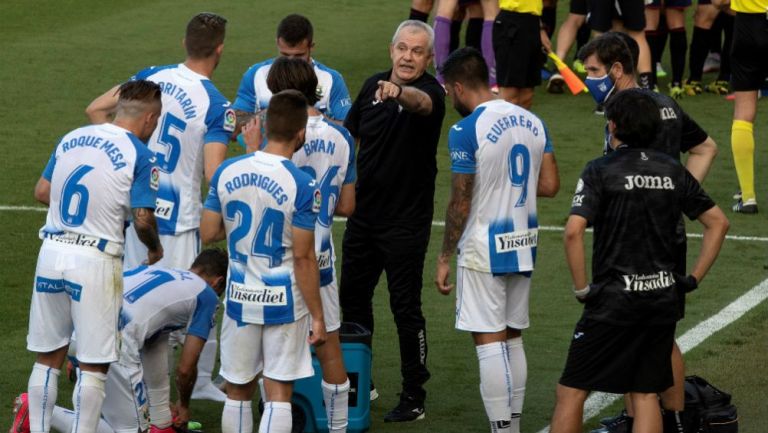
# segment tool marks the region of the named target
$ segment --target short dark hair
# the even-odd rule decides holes
[[[661,117],[659,108],[652,96],[645,90],[633,88],[618,92],[609,99],[605,107],[605,115],[608,120],[614,122],[615,128],[613,134],[617,139],[631,147],[648,147],[655,140],[661,128]]]
[[[211,277],[227,276],[228,262],[228,255],[222,248],[209,248],[202,251],[196,258],[192,264],[190,269],[195,269],[201,274]]]
[[[442,65],[441,72],[446,82],[452,83],[459,82],[468,87],[473,88],[487,88],[489,83],[488,78],[488,67],[483,56],[476,48],[468,47],[455,50]]]
[[[266,134],[268,140],[275,140],[285,142],[292,140],[300,130],[305,128],[308,117],[307,110],[308,104],[306,99],[302,93],[297,90],[284,90],[273,95],[268,105],[266,119]]]
[[[214,13],[204,12],[196,15],[191,19],[187,25],[185,37],[185,45],[188,57],[198,59],[204,59],[212,56],[219,45],[223,44],[225,36],[227,20],[223,17]]]
[[[301,58],[283,57],[278,57],[271,66],[266,81],[269,90],[273,93],[277,93],[284,90],[292,89],[300,91],[307,100],[309,105],[315,105],[319,99],[317,93],[318,80],[313,67],[310,63]]]
[[[295,46],[306,40],[311,44],[313,40],[313,27],[308,18],[298,14],[291,14],[282,19],[279,24],[277,30],[277,38],[282,39],[290,46]]]
[[[635,60],[630,49],[622,36],[620,36],[615,32],[608,32],[594,39],[582,47],[578,53],[578,58],[583,61],[594,54],[600,62],[608,68],[617,62],[621,64],[625,74],[633,75],[635,70]]]
[[[119,93],[117,105],[117,114],[132,117],[136,117],[145,113],[149,109],[155,106],[159,107],[162,105],[161,98],[162,91],[160,86],[154,82],[146,80],[133,80],[124,83],[119,88]]]

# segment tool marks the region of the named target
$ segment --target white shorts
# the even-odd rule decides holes
[[[263,370],[264,377],[280,381],[291,381],[312,376],[314,372],[312,365],[308,338],[310,326],[310,316],[306,314],[295,322],[281,325],[267,325],[245,324],[241,326],[224,313],[221,337],[221,364],[220,373],[228,382],[236,384],[248,384]]]
[[[201,245],[199,230],[192,230],[174,235],[160,235],[159,238],[164,251],[164,257],[154,265],[175,269],[189,269],[196,258],[200,253]],[[133,224],[130,224],[125,233],[125,249],[123,263],[124,269],[132,269],[139,266],[147,260],[148,249],[139,239]]]
[[[119,341],[118,316],[122,302],[123,286],[122,266],[120,258],[108,255],[92,247],[65,245],[45,239],[39,253],[31,303],[27,349],[39,353],[51,352],[68,344],[73,331],[77,331],[78,341],[77,358],[80,362],[96,364],[115,362],[118,358]]]
[[[326,332],[333,332],[339,329],[341,324],[340,317],[339,294],[338,287],[334,278],[334,282],[331,283],[320,288],[320,295],[326,328]]]
[[[494,276],[490,273],[472,270],[459,266],[457,273],[456,329],[473,332],[498,332],[507,328],[524,329],[529,328],[529,306],[530,278],[517,274],[511,274],[500,276]]]
[[[149,427],[149,409],[147,389],[143,379],[143,371],[140,364],[132,364],[116,362],[110,365],[105,386],[105,398],[102,408],[102,416],[116,433],[135,433],[139,431],[146,431]]]

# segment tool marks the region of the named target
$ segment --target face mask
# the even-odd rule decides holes
[[[585,84],[595,101],[600,104],[605,102],[614,89],[615,84],[608,74],[601,77],[586,77]]]

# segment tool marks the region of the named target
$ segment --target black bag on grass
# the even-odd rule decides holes
[[[715,387],[703,378],[694,375],[685,377],[685,429],[687,433],[738,433],[738,417],[736,407],[731,404],[731,395]]]

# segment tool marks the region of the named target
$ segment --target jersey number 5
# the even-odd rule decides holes
[[[515,207],[521,207],[525,205],[527,199],[530,168],[530,154],[528,148],[522,144],[515,144],[510,151],[508,156],[509,168],[509,175],[511,182],[514,187],[520,187],[521,191]]]
[[[179,135],[185,131],[187,123],[168,112],[163,117],[158,139],[158,143],[164,147],[163,151],[157,153],[158,163],[159,168],[168,173],[173,173],[177,165],[181,151],[181,147],[180,138],[171,133],[174,129]]]

